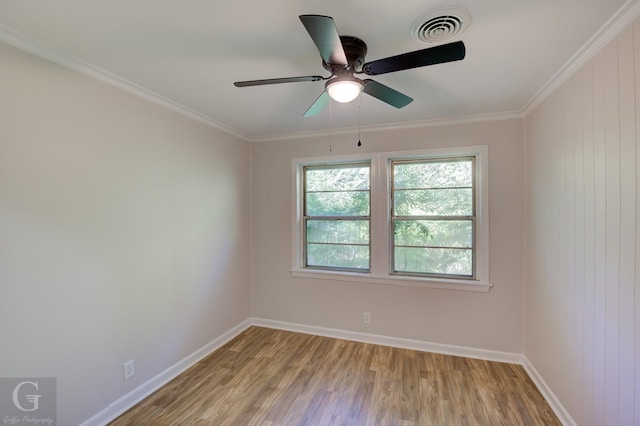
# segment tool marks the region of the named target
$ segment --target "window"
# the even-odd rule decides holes
[[[338,270],[369,271],[370,267],[370,167],[368,163],[303,166],[304,184],[304,266],[310,268],[330,268]]]
[[[393,267],[392,272],[403,274],[426,274],[434,276],[449,277],[474,278],[473,251],[475,212],[473,184],[474,170],[474,157],[457,158],[407,160],[391,161],[391,193],[392,201],[391,228],[393,233],[392,244]]]
[[[489,291],[488,268],[488,175],[486,166],[488,154],[486,145],[442,150],[431,150],[311,159],[295,159],[293,163],[294,191],[293,258],[292,275],[298,276],[378,283],[483,291]]]

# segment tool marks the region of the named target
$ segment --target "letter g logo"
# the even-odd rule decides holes
[[[25,385],[32,385],[37,392],[38,388],[38,382],[23,381],[17,385],[14,389],[13,394],[13,402],[15,407],[25,412],[29,412],[38,410],[39,406],[39,400],[42,395],[40,394],[34,394],[24,395],[27,401],[32,404],[32,408],[24,408],[20,402],[19,395],[21,388]]]

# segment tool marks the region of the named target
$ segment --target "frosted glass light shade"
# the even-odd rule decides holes
[[[363,89],[363,84],[359,80],[344,79],[334,81],[328,84],[326,88],[331,98],[338,102],[345,103],[351,102],[353,100],[358,96]]]

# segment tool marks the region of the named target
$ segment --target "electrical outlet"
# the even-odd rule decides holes
[[[135,372],[134,360],[133,359],[128,361],[123,364],[123,377],[125,381],[129,379],[134,376]]]
[[[371,322],[371,313],[369,312],[364,312],[363,315],[363,322],[366,324],[370,324]]]

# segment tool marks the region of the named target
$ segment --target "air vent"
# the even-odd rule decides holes
[[[469,12],[460,7],[447,7],[434,10],[423,15],[415,21],[411,28],[411,33],[414,39],[428,44],[445,42],[461,34],[470,25],[471,19]]]

